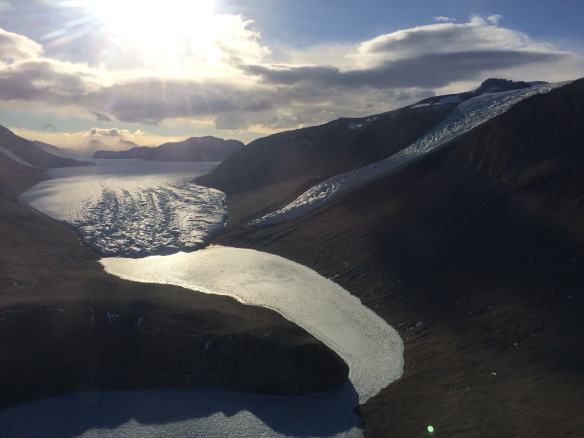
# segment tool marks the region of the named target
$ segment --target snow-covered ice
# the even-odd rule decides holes
[[[267,226],[289,221],[315,210],[353,191],[384,177],[388,176],[396,171],[445,145],[490,119],[506,111],[517,103],[531,96],[548,92],[567,83],[542,84],[524,89],[498,93],[480,95],[464,102],[459,105],[451,112],[447,118],[414,143],[386,159],[343,174],[336,175],[309,189],[292,202],[281,209],[250,222],[248,226]]]
[[[11,159],[22,165],[35,168],[37,166],[34,166],[21,158],[9,150],[5,148],[0,146],[0,153],[4,154],[5,155]]]
[[[218,246],[212,246],[200,251],[139,259],[117,258],[106,258],[101,261],[107,272],[127,280],[178,285],[196,291],[231,296],[246,304],[261,306],[275,310],[313,335],[339,354],[350,367],[350,380],[359,396],[360,404],[364,402],[384,387],[401,376],[403,369],[403,343],[398,333],[381,318],[343,288],[309,268],[281,257],[253,250]]]
[[[221,230],[226,219],[225,194],[217,190],[195,185],[194,178],[213,169],[219,163],[182,163],[152,162],[140,160],[97,160],[95,166],[52,169],[48,173],[53,179],[42,182],[21,195],[20,201],[49,216],[68,223],[78,231],[84,243],[106,256],[121,255],[136,257],[201,248],[210,237]]]

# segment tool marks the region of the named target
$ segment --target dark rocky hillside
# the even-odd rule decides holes
[[[172,142],[166,143],[157,147],[136,147],[123,151],[107,151],[101,150],[94,153],[93,157],[97,159],[142,159],[152,161],[171,161],[194,162],[222,161],[235,152],[239,150],[244,146],[242,142],[235,140],[226,140],[210,136],[204,137],[193,137],[181,142]]]
[[[584,426],[581,410],[584,405],[584,206],[583,160],[584,79],[547,93],[527,99],[461,139],[390,176],[295,220],[266,228],[244,228],[248,221],[285,202],[305,181],[294,179],[228,196],[230,220],[224,233],[215,242],[272,252],[308,266],[339,283],[398,330],[405,344],[404,375],[360,408],[366,436],[427,436],[426,426],[431,423],[440,436],[577,436]]]
[[[30,141],[16,135],[11,131],[4,127],[0,126],[0,146],[8,150],[27,162],[32,165],[43,169],[63,167],[85,166],[91,164],[67,158],[60,157],[47,152],[36,146]]]

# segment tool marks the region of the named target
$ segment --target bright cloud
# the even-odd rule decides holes
[[[438,22],[453,22],[457,21],[456,19],[444,16],[437,16],[433,17],[433,19]]]
[[[554,81],[584,76],[584,60],[581,54],[560,50],[550,44],[534,41],[527,34],[501,26],[502,18],[497,15],[486,17],[473,16],[464,24],[447,17],[434,17],[436,23],[397,31],[353,44],[323,44],[309,48],[265,47],[253,21],[238,15],[209,15],[193,35],[168,49],[166,56],[155,57],[132,41],[122,44],[110,35],[96,35],[93,46],[99,48],[66,56],[61,52],[57,55],[27,37],[0,29],[0,106],[5,109],[42,106],[110,125],[162,126],[177,122],[199,124],[236,134],[250,130],[265,133],[325,122],[341,116],[364,116],[390,110],[437,93],[468,90],[490,76],[518,80],[543,80]],[[93,135],[112,136],[116,131],[97,129]],[[52,41],[49,34],[45,44],[50,45]],[[117,135],[130,133],[120,129]]]

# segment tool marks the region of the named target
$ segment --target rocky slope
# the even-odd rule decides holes
[[[244,228],[248,221],[288,201],[307,182],[301,176],[228,196],[230,220],[225,231],[215,242],[272,252],[304,264],[339,283],[399,330],[405,345],[404,375],[361,407],[366,436],[424,436],[429,423],[443,436],[575,436],[584,425],[580,412],[584,402],[584,343],[582,337],[584,323],[584,184],[582,176],[584,117],[584,80],[579,80],[549,93],[528,98],[441,151],[303,217],[267,228]]]
[[[193,137],[181,142],[172,142],[166,143],[157,147],[136,147],[123,151],[107,151],[101,150],[94,153],[93,157],[97,159],[126,159],[130,158],[154,161],[185,161],[189,162],[222,161],[235,152],[239,150],[243,147],[243,143],[235,140],[226,140],[210,136],[204,137]]]

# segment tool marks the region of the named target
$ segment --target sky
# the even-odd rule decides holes
[[[490,77],[529,81],[562,81],[584,77],[584,27],[580,0],[547,1],[451,0],[368,1],[324,0],[0,0],[0,124],[28,139],[39,140],[62,147],[80,148],[92,139],[114,146],[120,139],[150,146],[205,135],[249,141],[280,131],[321,124],[342,117],[362,117],[406,106],[426,97],[471,90]]]

